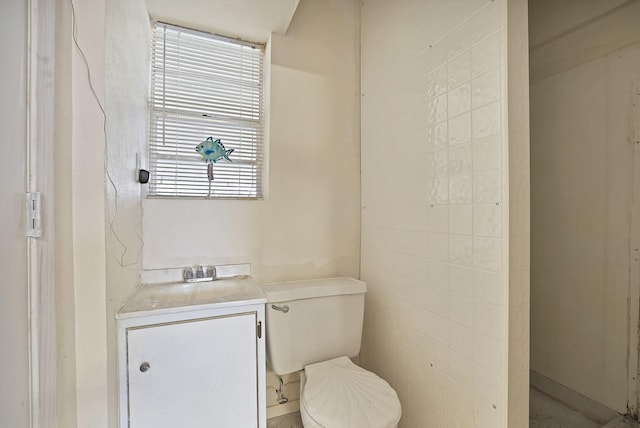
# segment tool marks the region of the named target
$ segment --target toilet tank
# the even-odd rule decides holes
[[[267,363],[276,374],[281,375],[301,370],[307,365],[343,356],[356,357],[360,350],[364,311],[364,297],[366,290],[366,283],[352,278],[334,278],[273,283],[261,286],[267,297],[266,316]]]

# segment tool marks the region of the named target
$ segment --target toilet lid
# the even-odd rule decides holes
[[[305,371],[307,379],[301,399],[308,415],[321,426],[335,428],[386,428],[397,425],[401,415],[401,406],[396,393],[388,383],[376,375],[356,365],[348,357],[340,357],[332,360],[306,366]]]

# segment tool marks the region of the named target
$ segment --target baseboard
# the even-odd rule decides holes
[[[535,389],[549,396],[571,408],[580,412],[591,419],[601,424],[605,424],[619,417],[620,414],[604,405],[567,387],[532,370],[530,372],[530,386]]]
[[[293,400],[286,403],[273,406],[267,407],[267,419],[278,417],[283,415],[296,412],[300,410],[299,404],[299,400]]]
[[[602,428],[636,428],[640,427],[637,421],[635,421],[625,416],[618,416],[617,418],[603,426]]]

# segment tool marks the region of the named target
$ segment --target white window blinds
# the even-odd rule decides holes
[[[151,64],[149,157],[151,174],[149,189],[149,197],[189,197],[253,199],[262,197],[263,153],[263,70],[264,46],[235,40],[157,22],[153,29]],[[195,150],[196,146],[210,137],[221,140],[227,150],[232,149],[231,162],[221,160],[213,165],[214,181],[208,181],[207,165]]]

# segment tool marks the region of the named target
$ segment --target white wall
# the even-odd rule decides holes
[[[56,243],[56,304],[58,344],[58,426],[107,427],[109,417],[106,398],[108,374],[107,369],[105,234],[104,138],[102,114],[89,86],[86,67],[72,40],[71,8],[68,1],[59,1],[56,9],[57,29],[56,54]],[[77,18],[77,39],[85,54],[90,67],[93,84],[100,100],[104,98],[104,4],[99,1],[74,0]]]
[[[633,128],[640,120],[633,108],[640,76],[640,44],[625,47],[629,42],[628,23],[640,21],[640,4],[631,3],[602,16],[595,12],[586,25],[564,29],[564,33],[555,40],[553,51],[545,44],[531,50],[532,74],[531,98],[532,172],[532,295],[531,318],[532,328],[531,369],[624,414],[627,404],[627,362],[630,330],[637,322],[637,313],[629,319],[628,302],[630,287],[638,287],[630,282],[631,240],[633,188]],[[531,39],[544,39],[550,31],[544,16],[563,15],[563,9],[556,10],[555,5],[532,3]],[[601,2],[586,2],[585,11],[602,6]],[[635,41],[640,40],[636,24]]]
[[[273,34],[271,40],[271,64],[268,149],[268,193],[263,201],[170,200],[144,199],[144,269],[192,266],[198,264],[251,263],[254,276],[261,282],[342,275],[358,276],[360,234],[359,193],[358,2],[333,0],[324,2],[302,0],[286,35]]]
[[[530,1],[531,25],[531,48],[530,52],[531,64],[530,71],[532,81],[536,81],[570,69],[578,65],[611,53],[638,40],[637,17],[640,12],[640,4],[634,1],[614,0],[567,0],[560,2],[549,0]]]
[[[115,314],[118,308],[139,283],[142,266],[142,195],[144,186],[136,181],[136,156],[142,159],[146,158],[148,135],[148,109],[150,53],[150,20],[143,0],[112,0],[106,3],[105,16],[105,109],[107,117],[106,130],[106,150],[108,157],[107,167],[109,172],[106,185],[107,211],[106,233],[107,305],[106,309],[107,337],[110,426],[115,427],[118,402],[117,351]]]
[[[23,0],[0,1],[0,54],[2,58],[0,62],[0,92],[2,96],[0,102],[0,125],[3,131],[2,142],[3,154],[0,161],[0,195],[3,201],[3,208],[0,212],[0,240],[1,244],[0,269],[3,276],[0,282],[0,359],[0,426],[28,427],[30,418],[29,397],[29,361],[27,275],[25,226],[24,193],[26,189],[26,137],[27,26],[27,2]]]
[[[516,110],[518,129],[511,129],[511,104],[527,103],[526,90],[507,95],[514,79],[506,73],[526,70],[526,55],[519,54],[513,64],[507,56],[507,37],[517,36],[514,53],[526,38],[526,13],[523,2],[514,2],[517,15],[507,28],[508,1],[387,2],[382,0],[365,0],[362,5],[362,277],[369,285],[366,304],[363,363],[387,379],[398,392],[403,408],[402,426],[469,426],[498,428],[507,426],[507,400],[516,417],[510,418],[509,427],[528,426],[528,388],[526,347],[517,349],[509,331],[509,310],[520,307],[509,303],[509,267],[526,272],[527,266],[521,261],[528,255],[527,223],[510,236],[509,217],[509,186],[519,183],[525,210],[528,197],[528,141],[526,133],[526,108]],[[510,159],[511,137],[518,139],[520,159]],[[526,345],[528,320],[521,320],[516,331],[525,330],[519,337]],[[518,370],[510,371],[507,355],[520,365]],[[509,176],[509,164],[518,166],[517,178]],[[520,308],[528,311],[528,296],[523,297]]]

